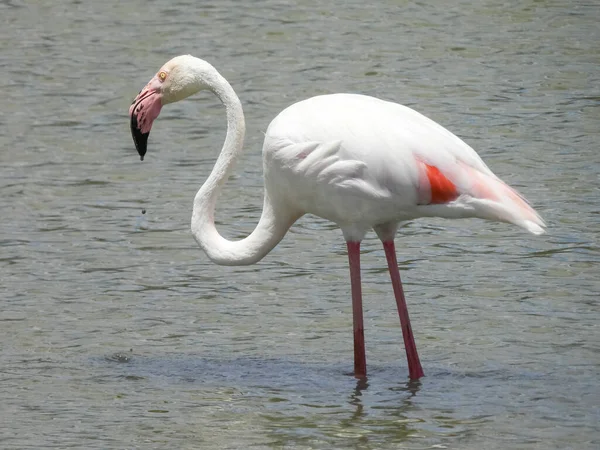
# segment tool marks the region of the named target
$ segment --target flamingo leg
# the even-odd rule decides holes
[[[360,379],[366,377],[366,360],[363,317],[360,265],[360,242],[352,241],[347,241],[348,256],[349,260],[350,273],[352,297],[353,321],[354,347],[354,373],[356,378]]]
[[[388,240],[383,242],[385,252],[392,283],[394,293],[397,305],[408,362],[409,376],[411,380],[415,380],[421,378],[424,374],[419,358],[411,326],[399,272],[397,261],[394,240]]]

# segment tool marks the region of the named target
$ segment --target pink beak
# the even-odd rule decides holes
[[[147,143],[149,134],[153,123],[160,113],[162,106],[162,100],[161,83],[156,75],[140,92],[133,101],[129,111],[131,132],[137,150],[142,161],[147,150]]]

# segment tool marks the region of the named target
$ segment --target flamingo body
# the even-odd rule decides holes
[[[361,240],[370,228],[418,218],[435,216],[452,218],[475,217],[513,222],[535,233],[541,233],[543,222],[518,194],[495,176],[471,147],[440,125],[408,107],[367,96],[352,94],[335,94],[315,97],[297,103],[285,109],[271,123],[267,131],[263,148],[266,189],[275,201],[286,209],[293,205],[298,212],[314,214],[337,223],[343,230],[347,239]]]
[[[347,242],[352,292],[355,364],[355,377],[366,377],[366,365],[360,272],[360,242],[368,230],[374,229],[383,243],[399,315],[407,357],[410,379],[419,379],[423,374],[408,314],[395,254],[394,239],[399,221],[435,216],[449,218],[475,217],[513,223],[535,234],[543,233],[544,222],[519,194],[494,175],[473,149],[445,128],[408,107],[364,95],[340,94],[318,96],[294,104],[282,111],[270,124],[265,136],[263,154],[265,188],[263,210],[258,225],[247,238],[232,242],[221,236],[215,226],[214,215],[217,198],[243,147],[245,124],[241,103],[229,84],[212,65],[200,59],[185,55],[174,58],[165,64],[136,97],[130,109],[132,136],[141,159],[145,156],[149,132],[163,105],[181,100],[203,89],[208,89],[220,98],[226,109],[228,129],[225,141],[212,171],[195,196],[191,223],[192,235],[211,260],[222,265],[254,264],[262,258],[284,237],[291,224],[308,212],[339,224]]]

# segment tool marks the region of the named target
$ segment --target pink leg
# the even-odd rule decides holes
[[[404,295],[398,267],[394,241],[383,241],[383,243],[397,305],[407,357],[409,372],[409,376],[411,380],[415,380],[421,378],[424,374],[419,358],[411,327],[409,316]]]
[[[362,300],[360,265],[360,242],[355,242],[347,241],[347,245],[349,261],[352,296],[353,322],[354,338],[354,367],[355,377],[360,379],[366,377],[366,360],[364,336],[363,313]]]

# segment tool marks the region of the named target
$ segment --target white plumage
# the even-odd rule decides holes
[[[243,147],[245,124],[241,103],[228,82],[208,62],[186,55],[168,61],[135,99],[130,109],[132,131],[138,151],[143,159],[151,126],[163,105],[180,100],[202,89],[209,89],[218,96],[226,108],[228,128],[226,139],[212,172],[195,196],[192,218],[192,232],[199,245],[215,263],[230,265],[252,264],[263,258],[283,237],[291,225],[302,215],[309,213],[331,220],[340,226],[348,244],[352,286],[355,346],[355,373],[358,378],[366,375],[360,284],[359,244],[368,230],[374,229],[383,242],[399,311],[411,378],[418,378],[423,375],[409,321],[395,258],[394,239],[399,222],[420,217],[436,216],[450,218],[476,217],[513,223],[535,234],[543,233],[544,222],[519,194],[494,175],[473,149],[445,128],[408,107],[367,96],[352,94],[323,95],[299,102],[285,109],[268,125],[263,148],[265,191],[263,212],[256,228],[247,238],[231,242],[219,234],[214,223],[214,213],[217,197]]]
[[[267,131],[263,150],[265,162],[265,181],[267,188],[279,202],[294,204],[301,210],[336,222],[344,229],[349,225],[354,229],[362,227],[362,235],[351,236],[359,241],[372,226],[429,216],[454,218],[473,217],[511,222],[535,233],[542,233],[543,221],[518,195],[495,176],[472,148],[440,125],[408,107],[367,96],[351,94],[334,94],[310,98],[286,108],[271,123]],[[459,196],[456,200],[442,204],[431,204],[427,194],[427,187],[420,172],[419,161],[435,167],[456,186]],[[289,185],[289,190],[281,191],[281,185]],[[481,184],[487,185],[487,190],[480,189]]]

